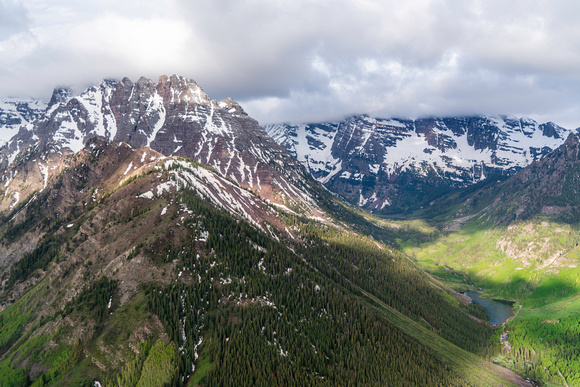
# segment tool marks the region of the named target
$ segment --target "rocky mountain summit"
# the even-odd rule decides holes
[[[341,122],[297,125],[291,124],[270,125],[265,128],[270,135],[306,166],[313,176],[331,190],[340,194],[354,203],[373,211],[401,211],[414,206],[427,204],[434,198],[454,188],[464,187],[484,180],[489,177],[508,176],[542,157],[563,143],[570,131],[551,122],[540,124],[531,119],[502,116],[495,117],[479,116],[468,117],[408,119],[381,119],[363,115],[350,117]]]
[[[209,98],[199,85],[192,80],[173,75],[160,77],[157,83],[142,77],[136,83],[126,78],[120,81],[107,80],[75,96],[67,89],[56,89],[50,101],[42,113],[29,114],[30,118],[39,117],[34,122],[21,120],[25,125],[18,126],[18,132],[10,138],[0,150],[0,169],[5,170],[17,160],[23,161],[35,149],[43,150],[36,158],[38,170],[28,172],[44,176],[44,186],[54,171],[58,171],[54,161],[48,162],[53,155],[76,153],[92,138],[101,136],[111,141],[125,142],[135,148],[146,146],[166,156],[185,156],[212,167],[225,177],[234,181],[242,187],[253,191],[273,203],[288,207],[313,207],[312,200],[306,192],[305,182],[307,174],[299,163],[269,137],[254,119],[248,116],[240,106],[231,98],[218,102]],[[5,173],[5,196],[13,199],[3,207],[16,205],[15,191],[6,184],[13,176]]]

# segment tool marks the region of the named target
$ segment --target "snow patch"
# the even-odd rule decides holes
[[[12,209],[19,203],[20,199],[20,194],[17,190],[13,195],[13,202],[10,206],[10,209]]]
[[[38,163],[39,170],[43,178],[43,189],[45,189],[47,185],[49,173],[48,170],[48,166],[40,163]]]
[[[154,197],[154,195],[152,191],[148,191],[142,194],[137,196],[139,198],[153,199]]]
[[[133,164],[131,161],[130,163],[125,171],[123,175],[125,175],[132,169],[133,165]]]
[[[157,94],[155,94],[151,102],[150,107],[153,111],[157,111],[159,114],[159,118],[153,129],[151,135],[147,138],[147,142],[146,146],[150,148],[150,145],[155,139],[158,133],[164,125],[166,117],[166,111],[163,105],[163,100],[161,96]]]

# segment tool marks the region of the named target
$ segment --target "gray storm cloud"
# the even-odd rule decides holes
[[[191,1],[179,0],[149,1],[19,1],[0,0],[0,96],[34,96],[47,98],[55,85],[70,84],[80,89],[105,77],[122,78],[176,73],[195,79],[214,98],[234,97],[261,123],[339,119],[349,114],[364,113],[385,116],[407,116],[469,114],[506,114],[525,115],[571,127],[580,127],[580,26],[574,18],[580,13],[580,3],[573,1],[492,0],[468,1],[420,0],[392,1],[355,1],[337,0],[301,1],[241,0]]]

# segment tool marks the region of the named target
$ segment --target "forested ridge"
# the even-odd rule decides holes
[[[196,227],[202,227],[209,235],[202,249],[186,248],[174,254],[179,257],[178,267],[185,269],[194,279],[199,274],[199,282],[190,286],[181,283],[161,288],[153,285],[147,289],[150,308],[161,318],[172,340],[183,349],[179,374],[189,375],[198,349],[203,349],[201,361],[209,362],[212,366],[198,382],[209,385],[270,385],[274,382],[295,385],[387,384],[392,385],[427,384],[462,385],[461,381],[449,366],[444,365],[427,349],[419,345],[363,304],[356,295],[362,289],[373,292],[390,305],[446,336],[465,349],[485,351],[492,329],[485,324],[476,322],[458,307],[442,297],[428,282],[427,278],[401,256],[385,251],[369,240],[308,222],[304,224],[297,219],[293,225],[305,243],[293,244],[294,251],[248,226],[216,211],[200,202],[192,193],[184,193],[181,198],[203,223],[195,222]],[[192,239],[202,231],[192,228]],[[345,261],[345,267],[332,265]],[[467,325],[460,329],[458,321]],[[180,385],[177,377],[173,383]]]

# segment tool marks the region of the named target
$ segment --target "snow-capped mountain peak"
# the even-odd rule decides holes
[[[259,193],[261,198],[283,206],[296,206],[315,211],[314,201],[299,185],[305,186],[304,178],[305,172],[300,164],[266,134],[256,121],[247,115],[239,104],[230,98],[218,102],[211,99],[195,81],[179,76],[160,76],[157,83],[143,77],[133,83],[128,77],[120,81],[106,80],[74,96],[66,89],[57,89],[40,118],[10,138],[6,145],[0,152],[0,169],[8,167],[20,155],[32,149],[48,149],[51,154],[78,153],[90,139],[100,136],[115,142],[125,142],[135,148],[148,147],[167,156],[185,156],[212,167],[226,178],[234,181],[243,188]]]

